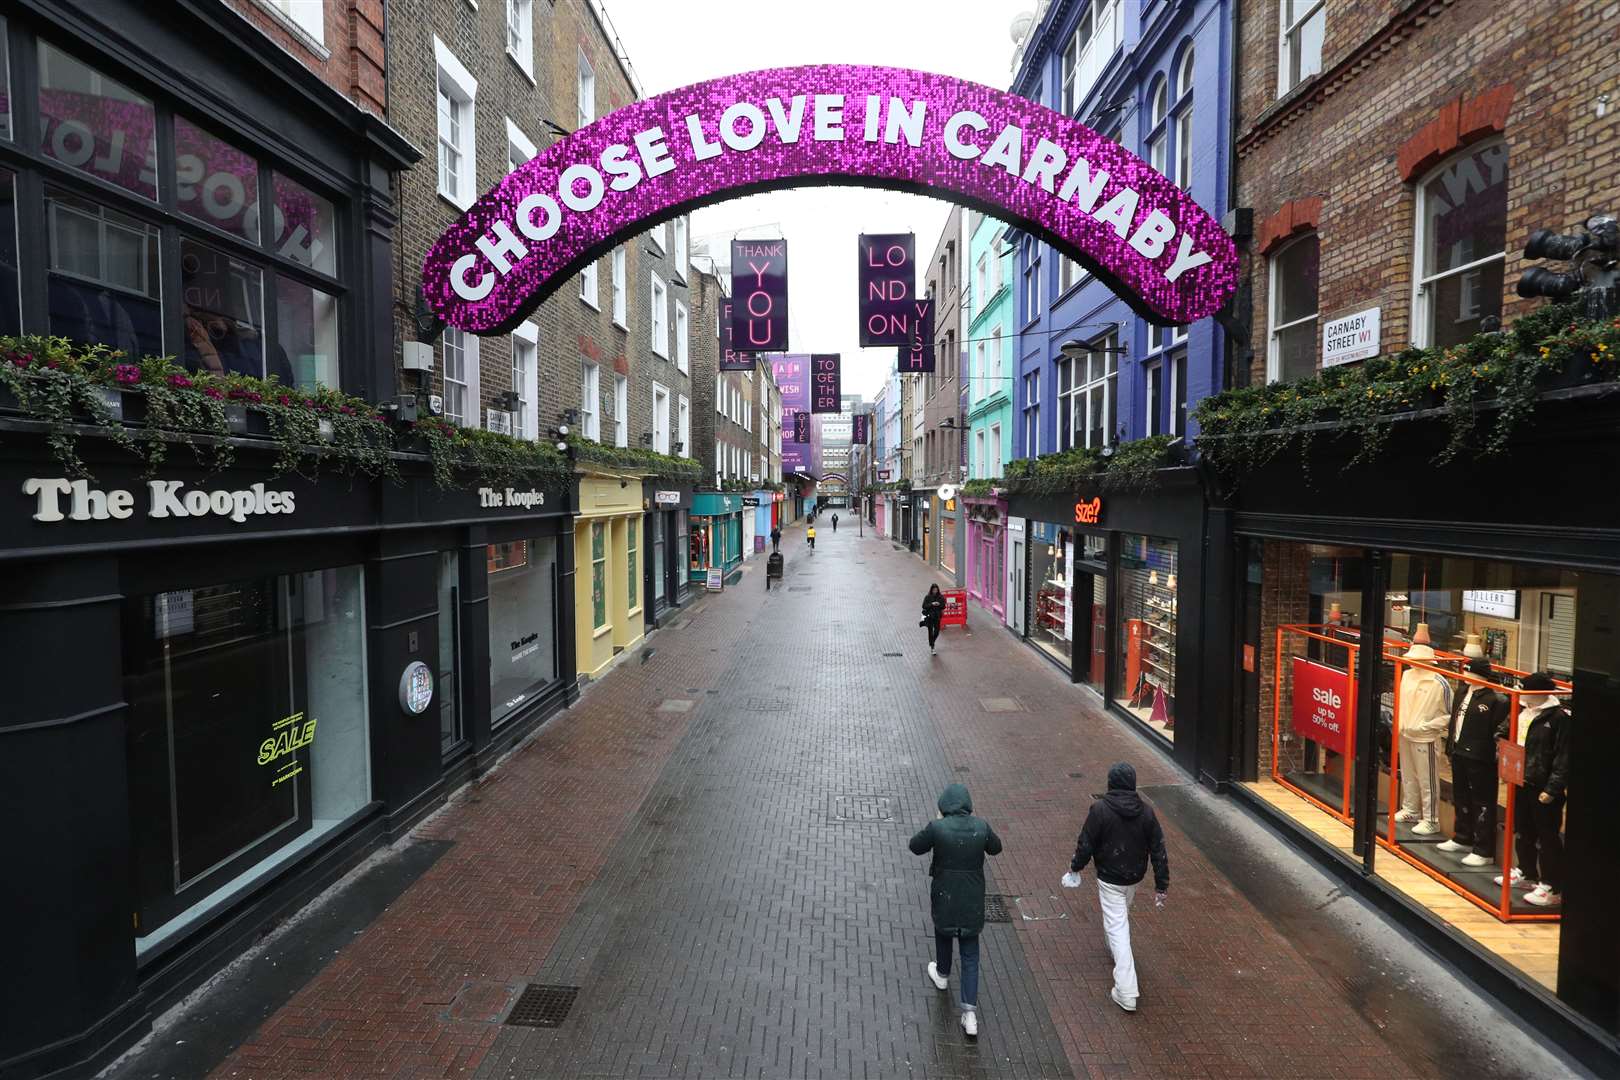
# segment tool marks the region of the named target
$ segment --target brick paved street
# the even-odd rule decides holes
[[[213,1076],[562,1077],[1147,1077],[1561,1075],[1567,1072],[1389,929],[1223,800],[1192,786],[1144,741],[975,607],[970,634],[950,628],[931,658],[915,612],[931,572],[888,542],[828,530],[813,556],[791,530],[786,588],[763,591],[763,562],[680,624],[650,637],[651,658],[632,657],[413,838],[447,848],[408,889],[213,1070]],[[930,945],[925,864],[904,846],[947,782],[963,781],[1007,845],[991,866],[990,891],[1016,896],[1012,923],[987,926],[978,1044],[962,1039],[953,1002],[923,980]],[[1080,818],[1112,760],[1131,758],[1165,819],[1174,881],[1166,910],[1139,895],[1133,923],[1142,988],[1139,1013],[1127,1017],[1107,1000],[1110,974],[1090,872],[1080,891],[1058,888]],[[522,983],[579,986],[569,1019],[553,1030],[499,1024]],[[120,1066],[118,1077],[197,1076],[196,1058],[175,1057],[173,1029]],[[176,1030],[208,1014],[206,994]]]

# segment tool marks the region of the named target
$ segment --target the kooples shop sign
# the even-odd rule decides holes
[[[1232,293],[1239,271],[1236,249],[1220,223],[1152,165],[1091,128],[1031,100],[961,79],[902,68],[825,64],[751,72],[700,83],[629,104],[559,140],[500,181],[434,244],[423,265],[423,293],[436,314],[449,325],[480,334],[509,331],[588,262],[660,221],[740,193],[798,185],[853,184],[915,191],[980,207],[998,219],[1026,227],[1080,260],[1145,317],[1160,324],[1185,324],[1217,312]]]
[[[481,508],[516,509],[531,509],[545,506],[545,493],[537,490],[519,490],[508,487],[503,489],[480,487],[478,493]]]
[[[142,489],[146,499],[138,504],[136,491],[121,488],[99,489],[87,481],[62,478],[29,478],[22,484],[23,495],[33,498],[33,520],[43,523],[80,522],[132,519],[138,510],[153,519],[221,517],[242,524],[252,517],[291,514],[296,510],[294,492],[268,489],[262,482],[240,489],[209,489],[188,486],[183,480],[149,480]]]

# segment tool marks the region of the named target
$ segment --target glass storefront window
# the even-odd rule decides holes
[[[129,713],[129,774],[137,898],[137,933],[145,938],[215,891],[295,842],[321,834],[370,801],[362,569],[348,567],[132,597],[124,603],[124,666]]]
[[[304,389],[320,385],[336,388],[340,385],[339,366],[339,300],[335,295],[277,274],[276,281],[279,347],[270,372],[280,374],[283,382]]]
[[[263,273],[259,268],[199,242],[183,238],[180,249],[185,315],[185,364],[192,370],[220,374],[235,373],[264,378],[266,374],[263,307]],[[288,382],[283,363],[272,362],[270,371]]]
[[[657,512],[652,515],[653,545],[653,561],[651,566],[655,603],[664,601],[666,594],[665,569],[666,565],[665,513]]]
[[[441,720],[441,752],[447,752],[463,738],[459,706],[459,683],[457,677],[460,637],[459,603],[460,591],[459,577],[460,565],[459,551],[441,552],[438,588],[438,656],[437,691],[439,697]]]
[[[175,190],[177,207],[184,214],[254,243],[258,242],[260,231],[259,221],[258,162],[251,156],[182,117],[176,117],[174,122],[175,140]]]
[[[635,611],[639,605],[640,587],[638,555],[638,536],[640,529],[639,519],[630,519],[625,524],[627,542],[626,559],[626,593],[628,610]]]
[[[20,278],[18,257],[15,182],[15,175],[9,171],[0,169],[0,334],[16,335],[21,333],[20,310]],[[0,47],[5,43],[0,35]]]
[[[556,540],[548,538],[488,545],[487,561],[489,608],[491,715],[492,726],[498,726],[517,713],[541,689],[558,678],[554,637]]]
[[[277,253],[312,269],[336,276],[335,218],[333,204],[328,200],[277,172],[273,177],[275,240]]]
[[[9,35],[6,21],[0,17],[0,137],[9,141],[12,137],[11,105],[9,73]]]
[[[681,510],[676,513],[676,550],[677,554],[688,549],[689,511]],[[676,600],[683,598],[690,589],[689,574],[678,574],[676,580]]]
[[[606,525],[600,522],[593,522],[590,527],[590,537],[592,568],[592,593],[593,629],[598,630],[607,625],[606,534]]]
[[[134,357],[163,354],[158,230],[141,221],[60,189],[46,188],[46,210],[50,252],[49,309],[50,332],[76,340],[106,343]]]
[[[42,40],[38,48],[41,151],[48,157],[150,199],[157,199],[155,113],[152,101]]]
[[[691,530],[689,548],[689,574],[700,574],[709,566],[710,550],[711,519],[707,517],[693,517],[691,521]]]
[[[1072,589],[1073,537],[1069,530],[1050,523],[1031,521],[1029,525],[1029,594],[1033,599],[1028,639],[1068,667],[1071,663],[1071,644],[1074,633],[1074,613],[1070,602]]]
[[[956,568],[956,534],[957,522],[955,518],[942,515],[941,521],[940,554],[941,567],[946,571],[954,573]]]
[[[1175,720],[1178,547],[1176,541],[1135,534],[1121,534],[1118,573],[1121,640],[1116,655],[1115,679],[1116,701],[1158,733],[1171,738]]]

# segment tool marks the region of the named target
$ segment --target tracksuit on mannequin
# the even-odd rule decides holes
[[[1539,882],[1525,897],[1526,902],[1545,907],[1561,902],[1563,855],[1561,832],[1569,769],[1570,712],[1551,691],[1557,687],[1546,673],[1534,673],[1521,681],[1523,707],[1518,718],[1519,731],[1524,735],[1525,763],[1523,784],[1514,792],[1518,864],[1525,879]]]
[[[1399,690],[1399,712],[1401,807],[1395,819],[1413,824],[1412,832],[1421,835],[1438,834],[1438,780],[1437,755],[1449,728],[1452,701],[1450,685],[1440,673],[1409,666],[1401,673]],[[1408,659],[1431,662],[1436,658],[1431,646],[1419,643],[1412,646],[1405,655]]]
[[[1511,699],[1495,687],[1468,683],[1455,700],[1446,739],[1446,751],[1451,762],[1455,811],[1453,838],[1439,845],[1441,850],[1453,853],[1467,851],[1461,861],[1468,866],[1484,865],[1496,857],[1497,788],[1496,739],[1506,735]],[[1468,662],[1468,673],[1481,678],[1493,678],[1489,661],[1478,657]]]

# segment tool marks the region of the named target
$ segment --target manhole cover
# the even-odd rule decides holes
[[[983,710],[989,713],[1006,713],[1022,711],[1022,706],[1015,698],[1007,697],[980,699],[980,703]]]
[[[959,765],[954,767],[954,771],[958,773],[965,774],[970,772],[970,767],[965,765]]]
[[[804,593],[811,591],[812,587],[810,586],[790,586],[788,589],[789,592]]]
[[[766,713],[787,711],[790,707],[788,702],[778,699],[749,698],[745,707],[748,711]]]
[[[525,988],[505,1020],[506,1025],[545,1028],[558,1027],[566,1020],[581,988],[568,986],[530,984]]]
[[[833,797],[832,820],[844,822],[885,822],[895,820],[896,801],[892,796],[869,795],[838,795]]]
[[[1078,779],[1083,777],[1084,773],[1081,771],[1071,771],[1066,774],[1070,778]]]
[[[655,711],[667,713],[684,713],[690,711],[694,704],[691,700],[669,698],[662,701]]]
[[[1017,898],[999,894],[985,894],[985,922],[1010,923],[1011,919],[1009,901],[1016,902]]]

